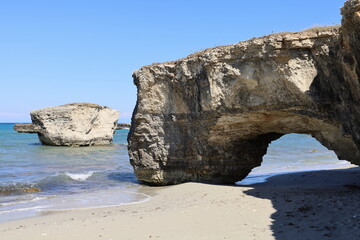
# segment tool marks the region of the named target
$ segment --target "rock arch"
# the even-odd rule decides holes
[[[138,100],[133,114],[132,125],[128,138],[130,159],[139,180],[156,185],[174,184],[189,181],[195,181],[219,183],[232,183],[242,179],[255,167],[260,165],[269,143],[287,133],[309,133],[325,146],[335,151],[338,157],[356,164],[360,164],[360,107],[360,85],[357,77],[360,73],[360,68],[357,64],[360,53],[359,45],[360,7],[360,0],[349,0],[343,9],[343,25],[340,30],[336,27],[332,28],[312,29],[302,32],[271,35],[227,46],[218,47],[197,53],[177,61],[143,67],[134,73],[134,82],[138,89]]]

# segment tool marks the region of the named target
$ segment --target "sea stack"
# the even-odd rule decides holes
[[[222,46],[202,51],[176,61],[142,67],[133,74],[134,82],[138,89],[137,103],[133,115],[131,129],[128,138],[130,159],[139,180],[152,185],[163,185],[194,181],[217,183],[233,183],[242,179],[255,167],[260,165],[269,143],[288,133],[301,133],[310,134],[326,147],[333,150],[340,159],[347,160],[354,164],[360,165],[360,86],[359,82],[360,70],[360,0],[348,0],[342,10],[343,19],[341,27],[315,28],[295,33],[279,33],[227,46]]]
[[[32,125],[26,126],[20,125],[13,127],[20,132],[28,132],[32,133],[36,132],[42,144],[46,145],[63,146],[81,146],[104,145],[112,143],[114,133],[119,116],[119,111],[95,104],[89,103],[74,103],[64,105],[35,110],[30,113],[32,121]]]

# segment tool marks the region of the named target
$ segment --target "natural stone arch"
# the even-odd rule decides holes
[[[143,67],[134,73],[134,82],[138,89],[137,104],[133,114],[132,125],[128,138],[130,159],[138,179],[150,184],[161,185],[193,181],[221,183],[232,183],[245,177],[252,169],[260,164],[270,142],[287,133],[305,133],[310,134],[326,147],[335,151],[338,157],[356,164],[360,164],[360,107],[360,88],[359,84],[360,68],[357,60],[360,55],[358,40],[360,36],[359,0],[349,0],[343,10],[344,19],[341,31],[337,28],[312,29],[304,32],[276,34],[239,43],[205,50],[177,61]]]
[[[245,177],[253,168],[261,165],[262,159],[266,152],[269,144],[273,141],[278,139],[282,136],[290,133],[309,134],[330,150],[333,150],[339,159],[345,159],[353,162],[357,162],[360,156],[360,152],[354,143],[351,137],[342,135],[338,125],[334,125],[328,122],[306,116],[278,111],[265,112],[235,115],[218,120],[219,124],[214,127],[217,131],[212,131],[209,143],[213,145],[215,149],[221,149],[227,154],[226,159],[232,161],[234,167],[232,176],[228,178],[228,183],[232,183]],[[243,175],[238,173],[243,171]],[[217,144],[222,142],[224,145]]]
[[[297,133],[310,134],[328,149],[334,150],[339,159],[345,159],[355,163],[359,160],[360,152],[350,137],[341,135],[339,126],[314,118],[297,114],[278,111],[265,111],[250,113],[228,114],[219,118],[211,127],[204,127],[205,122],[198,121],[191,123],[187,121],[169,119],[160,131],[164,133],[162,140],[159,135],[154,138],[156,142],[164,144],[159,146],[153,145],[147,151],[143,149],[133,153],[140,155],[132,157],[132,163],[135,167],[135,171],[139,179],[150,184],[159,185],[179,183],[189,181],[197,181],[215,183],[233,183],[246,177],[252,169],[260,165],[270,142],[276,140],[287,133]],[[146,137],[152,139],[151,133],[146,133]],[[142,162],[135,162],[134,159],[140,159]]]

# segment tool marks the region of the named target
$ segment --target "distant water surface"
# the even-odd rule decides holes
[[[288,134],[283,136],[279,139],[270,143],[266,155],[263,157],[263,161],[260,167],[254,168],[247,178],[236,183],[240,185],[248,185],[263,182],[269,177],[278,174],[295,172],[319,170],[332,169],[345,167],[349,167],[352,165],[347,161],[339,160],[333,151],[329,150],[309,135],[303,134]]]
[[[36,134],[20,134],[13,130],[14,124],[0,124],[0,222],[31,216],[48,211],[81,208],[86,208],[110,206],[139,202],[148,200],[149,196],[142,193],[129,162],[126,137],[129,132],[125,129],[116,131],[113,145],[85,147],[62,147],[44,146],[40,144]],[[280,173],[310,170],[330,169],[350,165],[345,161],[339,161],[333,152],[328,150],[308,135],[288,134],[270,144],[267,154],[261,167],[255,168],[249,176],[237,184],[244,185],[265,181],[267,177]]]

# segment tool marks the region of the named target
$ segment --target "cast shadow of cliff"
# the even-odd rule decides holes
[[[308,172],[292,173],[273,176],[268,178],[266,182],[255,184],[245,185],[253,189],[244,192],[252,197],[267,199],[271,200],[275,212],[271,216],[273,222],[271,228],[274,238],[278,240],[300,240],[345,239],[360,239],[360,167],[337,170],[327,170]]]

